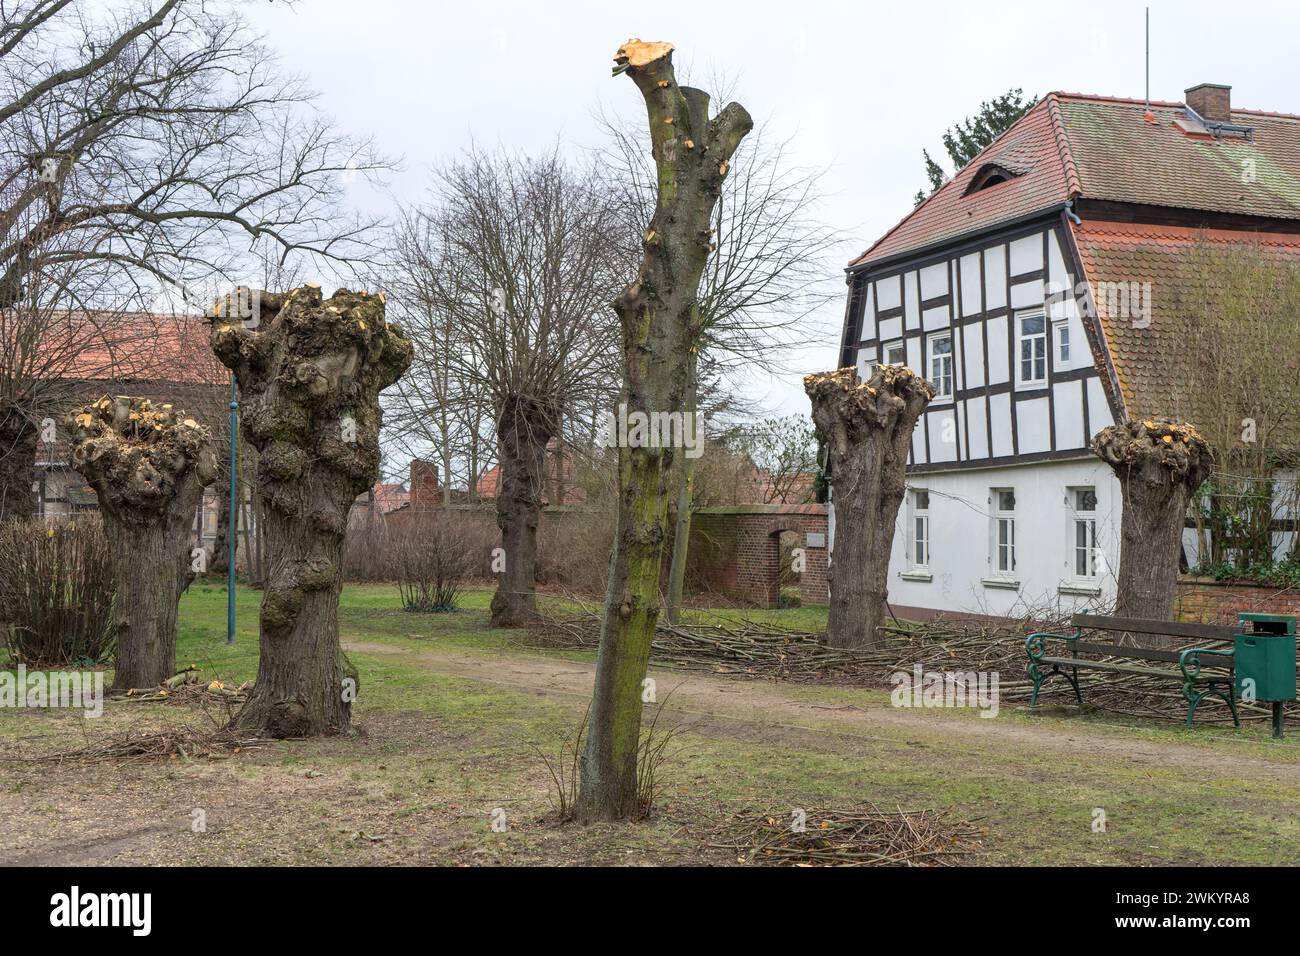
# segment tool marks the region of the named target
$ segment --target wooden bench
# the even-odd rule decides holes
[[[1187,726],[1191,728],[1197,705],[1208,696],[1216,696],[1228,703],[1235,726],[1240,726],[1235,703],[1234,659],[1231,644],[1236,629],[1229,626],[1194,624],[1122,618],[1080,613],[1071,618],[1074,634],[1033,633],[1025,640],[1029,660],[1029,675],[1033,682],[1032,706],[1036,706],[1041,685],[1055,675],[1062,675],[1072,684],[1079,704],[1083,702],[1078,679],[1078,670],[1103,671],[1171,679],[1181,682],[1184,696],[1188,703]],[[1128,646],[1117,643],[1124,634],[1168,637],[1221,646],[1200,646],[1180,651],[1140,646]],[[1085,631],[1114,635],[1109,644],[1085,640]],[[1053,641],[1065,644],[1065,652],[1049,656],[1048,643]]]

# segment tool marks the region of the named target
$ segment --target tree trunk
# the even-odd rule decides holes
[[[669,623],[679,623],[683,597],[693,512],[694,477],[697,458],[683,455],[678,470],[677,507],[665,610]],[[698,409],[697,353],[693,351],[689,370],[684,415],[693,417]]]
[[[499,455],[499,478],[496,499],[497,524],[501,531],[505,561],[491,605],[491,625],[495,627],[521,627],[536,618],[535,575],[536,571],[537,537],[545,478],[546,448],[555,427],[558,415],[543,403],[522,397],[512,397],[503,404],[498,423]]]
[[[1163,419],[1150,419],[1106,427],[1093,438],[1091,450],[1114,470],[1122,491],[1121,549],[1115,612],[1116,616],[1168,621],[1173,618],[1181,541],[1189,502],[1198,488],[1213,475],[1215,464],[1214,448],[1190,425]]]
[[[229,469],[225,469],[226,482],[217,482],[218,513],[212,555],[208,565],[209,571],[218,574],[226,574],[229,566],[229,546],[231,531],[231,515],[229,485]],[[227,453],[226,460],[230,458]]]
[[[254,293],[254,323],[227,315],[215,319],[210,341],[219,360],[236,374],[243,438],[256,449],[262,523],[258,536],[267,548],[268,564],[260,616],[260,660],[255,687],[232,723],[242,732],[277,738],[343,733],[350,729],[351,704],[357,692],[356,673],[340,649],[337,622],[342,553],[349,511],[356,497],[376,482],[379,472],[380,390],[396,381],[411,363],[412,347],[399,328],[385,321],[384,297],[340,289],[324,303],[319,286],[307,284],[286,294]]]
[[[827,574],[830,593],[826,642],[832,647],[855,648],[874,645],[885,617],[890,553],[898,510],[905,493],[907,459],[915,424],[933,396],[932,386],[905,366],[880,366],[867,383],[860,382],[854,368],[810,375],[804,379],[819,437],[828,447],[831,495],[835,516],[835,537],[832,559]]]
[[[146,398],[102,398],[71,418],[74,435],[73,464],[96,492],[113,558],[115,591],[107,625],[115,645],[113,691],[155,687],[176,673],[176,631],[178,600],[192,579],[190,534],[204,487],[215,477],[217,467],[209,432],[192,419],[179,419],[167,405],[155,408]]]
[[[699,335],[698,285],[709,254],[711,215],[733,152],[753,125],[746,110],[732,102],[710,122],[707,93],[677,85],[672,65],[670,44],[630,41],[617,52],[615,72],[628,71],[645,100],[658,179],[657,209],[643,237],[643,260],[638,276],[613,303],[622,327],[624,379],[623,400],[630,425],[634,417],[680,413],[690,352]],[[582,761],[577,817],[584,821],[632,819],[642,811],[637,778],[644,678],[659,610],[659,581],[668,511],[668,478],[680,432],[672,442],[639,439],[631,428],[626,436],[620,435],[618,524],[605,599],[589,728]]]
[[[36,499],[33,487],[35,480],[35,462],[39,434],[36,425],[17,409],[11,406],[0,423],[0,520],[30,517],[36,513]]]

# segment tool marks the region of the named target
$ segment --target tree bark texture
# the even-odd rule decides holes
[[[519,627],[536,618],[535,580],[537,549],[537,534],[546,475],[546,449],[558,426],[558,410],[544,402],[522,397],[513,397],[504,404],[498,415],[499,479],[496,498],[497,525],[501,531],[505,562],[491,604],[491,625],[497,627]]]
[[[643,259],[638,275],[612,303],[621,325],[625,403],[629,414],[680,413],[691,349],[699,338],[698,286],[711,249],[710,222],[733,153],[753,124],[747,111],[731,102],[712,121],[708,117],[708,95],[702,91],[677,86],[669,44],[630,41],[617,51],[615,73],[627,71],[645,100],[658,181],[657,207],[643,238]],[[659,578],[665,540],[674,449],[655,442],[639,442],[635,448],[619,438],[619,492],[617,533],[611,558],[588,733],[583,754],[577,816],[583,821],[632,819],[642,811],[637,784],[643,684],[660,603]]]
[[[358,690],[356,673],[340,649],[337,619],[343,545],[352,501],[376,482],[379,470],[380,391],[397,380],[410,364],[413,349],[399,327],[386,323],[384,296],[341,289],[324,302],[319,286],[309,284],[284,294],[255,293],[255,326],[228,315],[215,318],[210,341],[219,360],[236,374],[242,435],[257,451],[258,487],[262,503],[263,526],[258,534],[267,547],[268,561],[260,619],[260,656],[257,682],[233,723],[239,730],[265,737],[284,738],[343,733],[350,729],[351,704]]]
[[[1163,419],[1145,419],[1103,428],[1092,440],[1092,451],[1113,469],[1122,491],[1121,548],[1115,612],[1116,616],[1156,620],[1173,620],[1180,550],[1187,510],[1193,494],[1215,471],[1215,454],[1211,445],[1189,424]]]
[[[155,687],[176,673],[176,625],[179,599],[193,577],[190,538],[203,488],[216,476],[217,466],[209,432],[194,420],[177,416],[170,405],[154,406],[148,399],[121,396],[90,403],[70,419],[74,438],[72,463],[96,492],[112,555],[115,590],[107,626],[114,644],[114,692]]]
[[[39,428],[17,408],[11,407],[0,423],[0,520],[30,517],[36,513],[36,501],[33,485],[35,481],[35,462]]]
[[[683,456],[677,471],[678,484],[675,521],[665,610],[669,623],[679,623],[684,590],[687,563],[689,558],[689,544],[693,513],[695,467],[699,458]],[[684,410],[687,415],[692,416],[698,411],[697,353],[692,351]]]
[[[229,563],[229,545],[232,529],[229,487],[229,478],[227,474],[226,482],[218,486],[218,511],[213,548],[208,564],[208,570],[215,574],[227,574]]]
[[[804,382],[818,434],[827,449],[835,524],[834,551],[827,574],[830,593],[826,643],[833,647],[858,648],[875,644],[886,613],[889,560],[898,510],[905,493],[907,460],[915,425],[934,394],[931,385],[905,366],[879,366],[869,381],[861,382],[854,367],[806,376]]]

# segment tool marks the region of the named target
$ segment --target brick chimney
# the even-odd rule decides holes
[[[409,500],[410,507],[413,511],[441,507],[438,479],[438,469],[435,463],[413,458],[410,463]]]
[[[1219,84],[1203,83],[1185,90],[1185,103],[1205,120],[1214,123],[1231,123],[1231,86]]]

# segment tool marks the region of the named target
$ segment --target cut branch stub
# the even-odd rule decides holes
[[[96,492],[101,510],[133,523],[156,521],[171,505],[185,481],[192,475],[198,477],[200,489],[215,477],[217,466],[209,432],[197,421],[177,415],[170,405],[154,406],[148,399],[124,396],[104,397],[70,417],[74,441],[73,464]]]
[[[849,457],[854,446],[865,438],[871,430],[885,429],[901,415],[914,421],[934,396],[933,387],[909,368],[901,365],[878,366],[872,378],[866,382],[860,381],[856,368],[849,367],[830,372],[809,374],[804,379],[805,390],[812,404],[814,422],[823,441],[828,442],[833,455]]]
[[[96,492],[113,558],[115,591],[107,625],[115,650],[113,690],[119,691],[156,686],[175,673],[176,606],[193,576],[189,537],[203,488],[216,477],[217,465],[208,430],[194,420],[175,413],[169,405],[155,406],[144,397],[105,397],[83,408],[69,419],[74,438],[72,463]]]
[[[1161,620],[1173,619],[1182,538],[1188,506],[1196,490],[1212,476],[1217,461],[1213,448],[1191,425],[1166,419],[1143,419],[1110,426],[1101,430],[1092,440],[1092,451],[1111,466],[1119,482],[1122,496],[1120,566],[1117,578],[1115,613],[1120,616]]]
[[[830,590],[827,643],[837,647],[858,647],[873,643],[886,611],[889,560],[897,512],[905,494],[907,458],[915,425],[935,393],[931,385],[905,366],[879,366],[869,381],[860,382],[855,368],[807,375],[804,382],[818,436],[826,446],[835,519],[834,554],[827,573]]]
[[[258,490],[266,507],[266,540],[270,564],[261,611],[261,656],[256,687],[235,721],[240,728],[277,738],[345,732],[356,691],[355,675],[338,647],[337,617],[341,555],[349,510],[356,497],[369,489],[378,478],[380,413],[379,392],[403,375],[412,358],[412,346],[399,328],[386,322],[384,296],[340,290],[324,301],[319,286],[307,285],[283,294],[253,292],[260,326],[254,331],[228,315],[215,317],[210,341],[219,360],[234,372],[238,384],[242,434],[258,449]]]
[[[1092,440],[1092,451],[1119,472],[1120,468],[1144,482],[1160,485],[1177,483],[1186,486],[1189,492],[1193,492],[1212,475],[1215,465],[1215,455],[1209,443],[1192,425],[1167,419],[1142,419],[1103,428]]]

